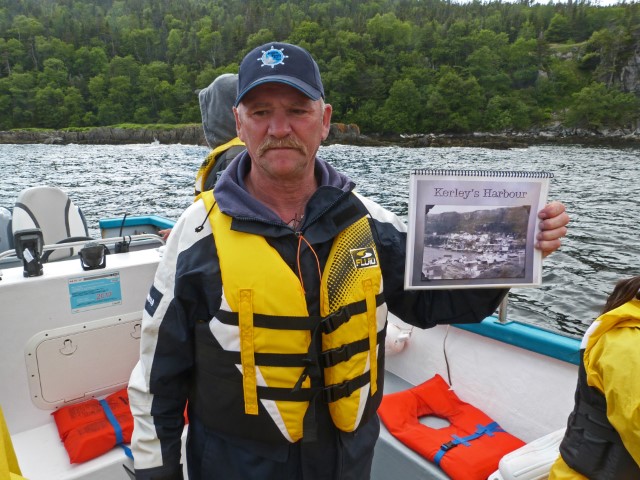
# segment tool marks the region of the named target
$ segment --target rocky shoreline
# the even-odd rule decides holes
[[[324,144],[345,144],[363,146],[444,147],[479,147],[499,149],[522,148],[532,145],[548,144],[600,146],[622,148],[640,148],[640,129],[633,131],[622,130],[595,132],[576,129],[570,129],[560,126],[526,132],[454,134],[386,135],[362,135],[356,125],[348,125],[336,123],[331,125],[330,133]],[[16,130],[0,132],[0,144],[78,144],[107,145],[140,143],[181,144],[206,146],[202,125],[194,124],[172,128],[134,128],[100,127],[84,130]]]

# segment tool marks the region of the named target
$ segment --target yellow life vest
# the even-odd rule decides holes
[[[236,137],[226,143],[218,146],[209,153],[197,171],[195,182],[195,191],[196,195],[195,200],[197,200],[200,196],[205,187],[205,183],[219,156],[229,149],[235,146],[244,146],[245,144],[237,137]]]
[[[214,202],[213,191],[201,194],[208,212],[219,259],[223,291],[220,311],[208,326],[223,350],[239,352],[238,368],[242,373],[242,387],[245,415],[268,415],[288,442],[295,442],[303,437],[303,421],[314,392],[303,361],[309,354],[314,334],[322,334],[319,361],[324,371],[324,387],[320,393],[328,404],[333,423],[341,430],[351,432],[374,413],[381,398],[382,366],[380,347],[384,342],[387,309],[382,296],[382,279],[377,253],[368,219],[363,217],[341,232],[334,240],[329,258],[321,278],[320,317],[310,318],[302,284],[296,275],[264,237],[231,230],[232,218],[222,213]],[[277,360],[270,362],[260,360],[270,355]],[[225,320],[236,315],[238,324]]]

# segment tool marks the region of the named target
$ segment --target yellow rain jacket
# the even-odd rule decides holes
[[[0,479],[17,480],[25,479],[21,475],[21,473],[13,447],[11,439],[4,417],[1,407],[0,408]]]
[[[619,435],[625,448],[637,465],[636,469],[640,470],[640,384],[638,380],[640,372],[640,300],[635,299],[600,316],[590,327],[583,338],[582,345],[584,352],[582,359],[588,386],[594,388],[603,395],[606,401],[606,417]],[[554,464],[549,476],[549,480],[574,480],[589,479],[568,466],[566,461],[560,456]],[[566,435],[563,443],[568,441]]]

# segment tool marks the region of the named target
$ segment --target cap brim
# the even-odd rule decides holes
[[[237,107],[245,95],[251,90],[257,86],[267,83],[279,83],[288,85],[295,88],[308,97],[313,100],[317,100],[323,97],[322,92],[306,83],[301,81],[298,79],[293,77],[281,75],[274,75],[261,78],[253,82],[244,89],[243,91],[239,92],[235,104],[236,108]]]

